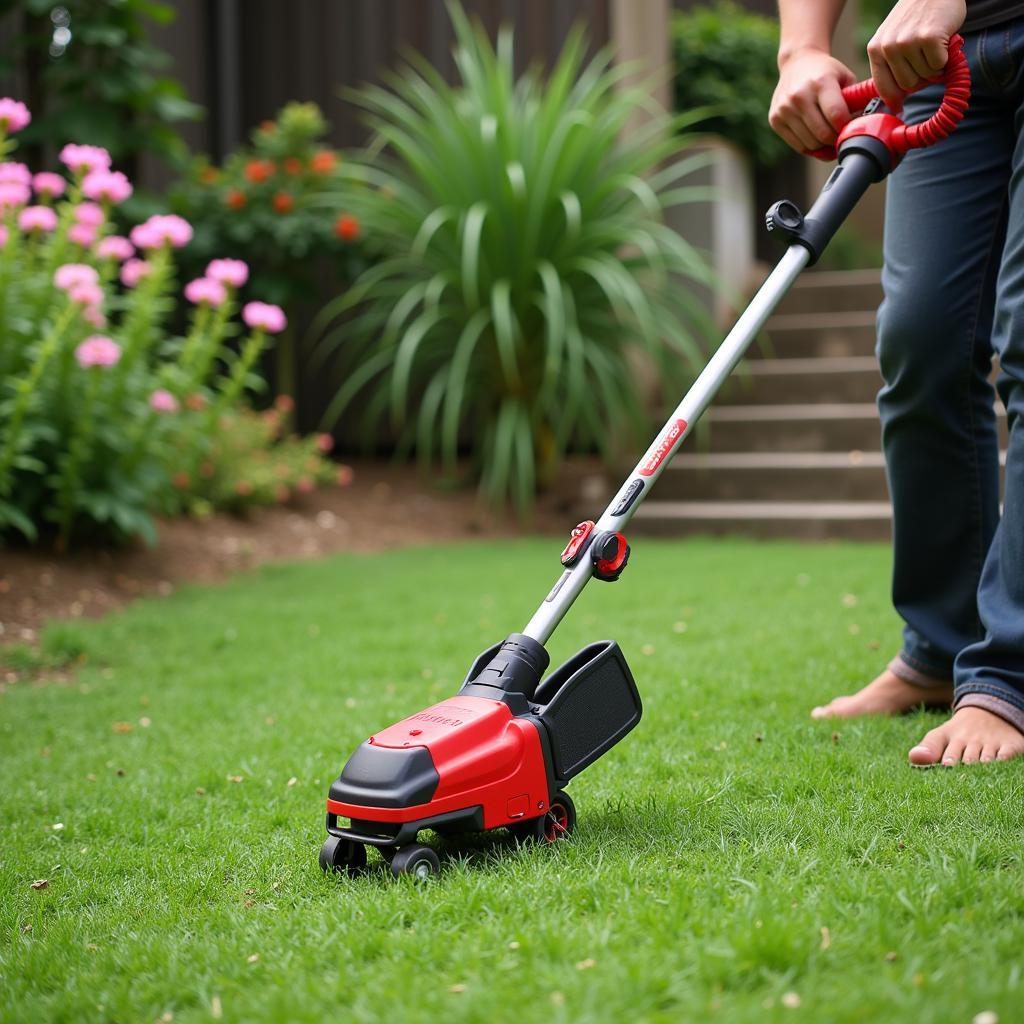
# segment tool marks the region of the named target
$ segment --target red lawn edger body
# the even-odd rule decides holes
[[[767,229],[787,239],[788,249],[598,521],[577,525],[561,557],[564,570],[526,627],[478,656],[457,694],[372,735],[356,749],[330,788],[327,804],[327,839],[319,854],[323,870],[354,874],[366,864],[366,847],[375,846],[390,863],[393,874],[426,877],[440,869],[435,850],[417,842],[418,832],[429,829],[441,834],[507,828],[521,841],[555,842],[573,831],[576,809],[563,787],[638,725],[642,710],[638,689],[620,648],[611,640],[588,645],[545,678],[549,657],[544,644],[589,580],[617,581],[627,563],[630,549],[621,531],[801,270],[814,263],[868,187],[891,172],[909,149],[931,145],[948,136],[965,113],[971,81],[960,36],[952,37],[941,105],[928,121],[910,127],[883,109],[870,81],[843,90],[852,111],[864,111],[840,133],[835,151],[822,149],[810,155],[839,161],[806,217],[789,200],[776,203],[766,214]]]

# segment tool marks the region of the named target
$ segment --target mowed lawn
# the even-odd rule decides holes
[[[690,1021],[838,1021],[963,1022],[993,1010],[1003,1024],[1024,1019],[1024,763],[920,772],[906,766],[905,751],[940,715],[920,713],[892,721],[811,722],[810,706],[875,674],[899,642],[888,598],[889,551],[884,547],[641,541],[621,582],[590,586],[551,643],[554,661],[595,639],[616,638],[629,658],[646,704],[635,733],[570,785],[580,815],[575,837],[552,848],[516,849],[499,834],[445,851],[441,876],[427,884],[391,881],[374,853],[367,877],[324,878],[317,865],[327,787],[352,749],[375,730],[455,691],[476,652],[523,625],[558,573],[558,540],[447,547],[268,568],[218,588],[184,590],[97,622],[52,627],[50,649],[83,655],[86,663],[67,681],[8,684],[0,698],[0,1019],[7,1021]]]

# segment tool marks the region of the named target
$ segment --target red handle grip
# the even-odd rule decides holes
[[[971,84],[970,71],[963,49],[964,40],[958,33],[950,39],[947,63],[942,73],[936,77],[923,81],[906,95],[917,91],[932,83],[944,83],[945,87],[943,98],[939,107],[925,122],[910,126],[900,124],[889,133],[886,141],[895,159],[899,159],[911,149],[930,146],[948,137],[960,122],[968,106]],[[852,114],[859,114],[878,94],[874,81],[869,79],[842,89],[843,96]],[[827,161],[836,159],[836,146],[829,146],[805,154]],[[836,144],[843,140],[845,128]]]

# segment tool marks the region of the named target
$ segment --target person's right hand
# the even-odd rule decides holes
[[[807,152],[835,144],[838,134],[852,117],[840,90],[856,81],[854,73],[840,61],[820,50],[803,50],[781,62],[780,78],[772,99],[769,117],[772,128],[797,152]]]

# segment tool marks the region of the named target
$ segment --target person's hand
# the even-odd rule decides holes
[[[849,121],[851,116],[841,90],[856,81],[854,73],[841,62],[822,50],[803,50],[780,61],[780,78],[773,96],[768,121],[785,142],[798,152],[808,152],[835,144],[838,134]]]
[[[966,15],[966,0],[899,0],[869,42],[867,50],[872,76],[879,94],[888,107],[897,113],[901,110],[904,96],[925,81],[941,73],[947,62],[950,37],[961,27]]]

